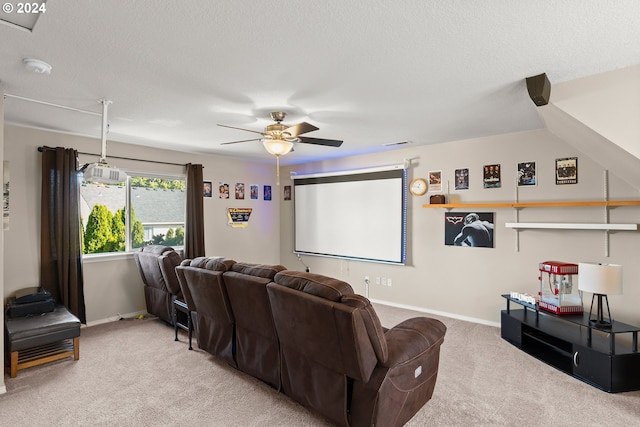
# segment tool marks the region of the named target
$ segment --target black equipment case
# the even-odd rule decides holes
[[[7,314],[9,318],[23,317],[30,315],[38,315],[40,314],[54,311],[55,305],[55,301],[49,292],[41,288],[28,288],[16,292],[16,296],[9,299]]]

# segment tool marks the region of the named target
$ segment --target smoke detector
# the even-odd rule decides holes
[[[33,72],[37,74],[45,74],[49,75],[51,73],[52,67],[51,65],[43,61],[35,59],[24,59],[23,62],[26,69]]]

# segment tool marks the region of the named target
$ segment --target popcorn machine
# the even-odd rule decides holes
[[[578,274],[578,265],[574,264],[555,261],[548,261],[539,263],[539,280],[540,284],[539,297],[539,308],[559,315],[568,314],[583,314],[583,307],[582,294],[578,289],[576,284],[574,293],[573,276]]]

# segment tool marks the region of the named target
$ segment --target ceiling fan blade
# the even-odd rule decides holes
[[[256,131],[242,128],[227,125],[219,124],[218,125],[218,126],[228,128],[245,131],[255,133],[262,135],[263,135],[263,132]]]
[[[257,138],[253,138],[253,139],[240,140],[236,141],[226,142],[219,144],[222,145],[232,144],[239,143],[253,141],[258,141],[261,139]]]
[[[306,137],[300,137],[300,141],[298,142],[320,145],[335,147],[340,147],[344,141],[340,140],[326,139]]]
[[[284,132],[291,134],[292,137],[296,137],[303,134],[314,131],[319,129],[319,128],[311,124],[304,122],[302,122],[295,125],[291,126],[284,130]]]

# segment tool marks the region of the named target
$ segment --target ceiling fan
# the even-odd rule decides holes
[[[221,143],[221,145],[232,144],[260,140],[268,152],[276,157],[277,161],[277,185],[280,185],[279,178],[279,157],[293,151],[293,143],[305,143],[335,147],[340,147],[344,141],[331,139],[313,138],[299,135],[308,133],[320,129],[312,124],[304,122],[289,126],[282,123],[286,116],[286,112],[277,111],[270,113],[271,118],[276,122],[267,126],[263,132],[256,131],[227,125],[218,124],[218,126],[250,132],[261,135],[262,137]]]
[[[261,137],[257,138],[234,141],[222,143],[221,145],[240,143],[244,142],[261,140],[266,150],[271,154],[278,156],[284,155],[292,151],[293,143],[305,143],[335,147],[340,147],[344,141],[339,140],[316,138],[299,136],[319,129],[319,128],[311,124],[304,122],[289,126],[282,123],[286,116],[286,112],[270,112],[271,118],[276,122],[267,126],[263,132],[220,124],[218,126],[250,132],[261,135]]]

